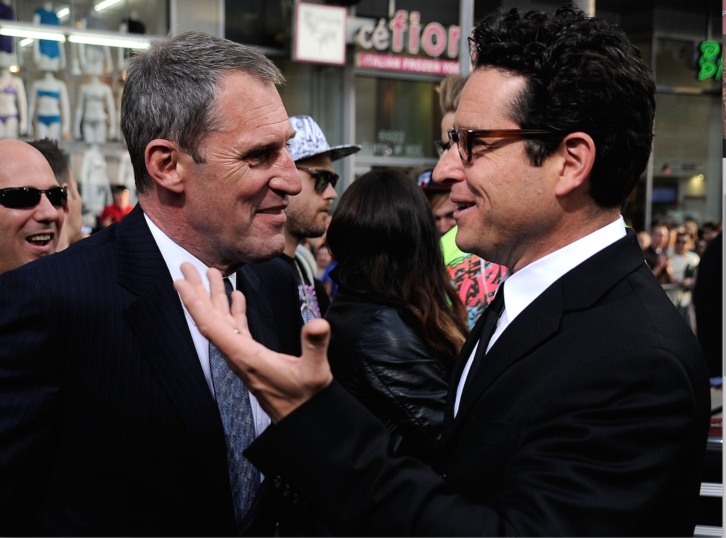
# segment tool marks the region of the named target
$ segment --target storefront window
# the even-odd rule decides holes
[[[435,83],[431,82],[357,76],[355,80],[356,102],[356,143],[363,145],[360,156],[387,157],[401,157],[419,159],[436,157],[433,141],[440,138],[440,127],[441,115],[438,103],[438,95],[435,91]]]
[[[99,0],[65,0],[61,2],[55,2],[43,0],[10,0],[9,5],[13,12],[14,20],[23,23],[34,23],[36,18],[38,10],[50,11],[56,14],[60,26],[74,26],[80,28],[84,26],[84,20],[88,17],[94,19],[91,25],[85,24],[91,30],[121,31],[132,33],[143,33],[151,35],[166,35],[168,28],[168,0],[146,0],[142,2],[131,0],[120,0],[116,2],[111,2]],[[48,25],[49,20],[38,21]],[[23,49],[33,49],[27,45]],[[141,23],[142,27],[134,23]]]
[[[289,46],[293,16],[294,3],[283,0],[225,0],[225,37],[233,41],[245,44],[287,50]]]
[[[344,143],[342,130],[343,122],[343,112],[342,97],[343,91],[342,68],[338,67],[295,62],[288,60],[277,59],[276,63],[281,70],[286,79],[286,83],[279,87],[280,94],[289,116],[308,115],[314,118],[325,134],[328,143],[332,146]]]
[[[720,186],[719,154],[721,149],[719,145],[712,142],[714,129],[719,127],[719,117],[715,113],[720,103],[718,97],[698,95],[685,95],[658,93],[656,99],[655,133],[653,159],[653,220],[664,220],[670,222],[682,222],[686,216],[693,218],[698,222],[719,218],[718,208],[714,211],[706,201],[711,190]]]
[[[699,60],[702,56],[701,43],[697,41],[671,38],[658,38],[656,42],[656,64],[655,68],[657,84],[661,86],[704,89],[704,90],[720,88],[719,82],[712,75],[703,81],[698,79],[698,75],[701,70]],[[717,54],[716,62],[721,54]]]

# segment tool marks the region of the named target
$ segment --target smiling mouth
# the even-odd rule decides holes
[[[456,202],[457,208],[459,210],[464,210],[469,208],[475,205],[474,203],[462,202]]]
[[[37,246],[46,246],[52,239],[53,235],[49,233],[43,234],[37,234],[27,237],[26,240],[30,243]]]
[[[265,214],[279,214],[284,212],[284,208],[269,208],[271,209],[266,209],[258,211],[258,213]]]

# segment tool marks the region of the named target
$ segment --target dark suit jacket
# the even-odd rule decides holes
[[[207,384],[171,276],[144,219],[139,206],[121,222],[61,252],[0,276],[0,535],[28,534],[107,535],[233,535],[239,532],[234,522],[223,429],[218,410]],[[299,329],[301,324],[292,274],[284,262],[274,260],[263,264],[245,267],[238,273],[237,286],[247,297],[250,329],[255,338],[285,353],[299,355]]]
[[[692,535],[709,419],[709,395],[707,373],[698,344],[648,269],[634,234],[629,234],[560,278],[515,319],[491,348],[453,418],[453,401],[460,374],[482,327],[477,327],[461,352],[450,387],[442,453],[434,472],[411,459],[387,456],[387,432],[335,382],[266,432],[248,448],[247,455],[260,468],[292,484],[335,534],[370,535],[513,535],[536,536],[573,535]],[[285,445],[304,438],[290,451]]]

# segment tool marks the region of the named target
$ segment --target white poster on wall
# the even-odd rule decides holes
[[[348,10],[344,7],[340,7],[306,3],[297,3],[295,34],[294,60],[299,61],[340,65],[344,65],[346,60],[346,30]]]

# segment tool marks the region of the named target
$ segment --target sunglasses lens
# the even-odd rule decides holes
[[[60,207],[65,207],[67,203],[67,190],[63,187],[55,187],[47,190],[47,195],[50,202],[53,206]]]
[[[330,184],[335,188],[337,181],[339,176],[332,172],[325,170],[319,170],[317,173],[315,188],[317,193],[322,193],[326,189],[328,184]]]
[[[27,208],[36,206],[40,200],[40,191],[32,188],[16,188],[14,189],[7,189],[3,191],[2,198],[2,205],[9,208]]]

